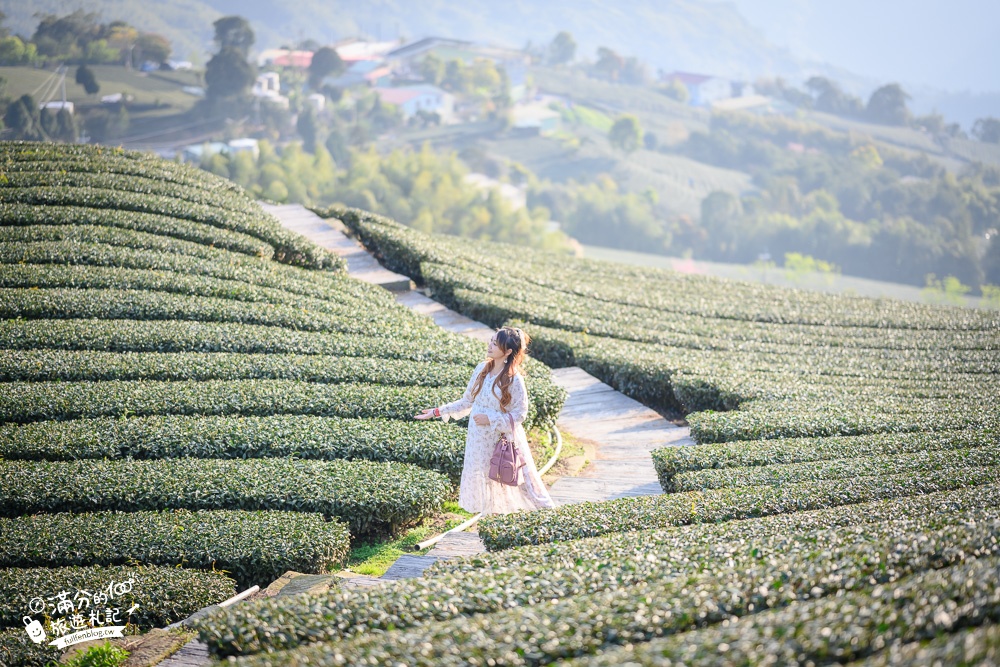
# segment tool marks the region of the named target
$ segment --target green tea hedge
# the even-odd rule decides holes
[[[627,597],[634,587],[648,584],[681,586],[694,579],[704,582],[703,593],[727,591],[726,582],[744,576],[745,568],[764,562],[775,573],[793,554],[820,552],[822,567],[840,561],[848,572],[898,558],[905,548],[889,549],[881,560],[866,563],[857,555],[871,554],[894,537],[934,531],[948,531],[967,521],[994,521],[1000,495],[1000,484],[986,487],[719,524],[703,524],[660,530],[618,534],[437,561],[421,578],[394,582],[378,589],[342,590],[321,596],[251,602],[199,622],[200,637],[216,655],[234,655],[287,649],[320,641],[326,642],[524,607],[541,606],[607,592],[619,598]],[[798,579],[789,580],[786,571],[770,602],[787,599],[781,591],[806,584]],[[634,604],[642,604],[642,595],[636,595]],[[924,553],[932,553],[933,545],[928,544]]]
[[[410,420],[424,408],[443,404],[462,394],[462,388],[421,387],[394,387],[364,384],[342,384],[336,385],[280,380],[236,380],[232,381],[131,381],[6,383],[4,395],[0,395],[0,421],[21,422],[107,416],[137,416],[163,414],[213,415],[251,415],[304,414],[358,418],[385,418]]]
[[[993,557],[919,573],[897,582],[839,596],[803,602],[726,625],[720,625],[607,652],[594,658],[574,661],[574,665],[602,666],[621,665],[716,665],[721,651],[729,664],[758,664],[765,661],[774,664],[841,662],[862,658],[894,644],[934,639],[945,633],[1000,620],[1000,559]]]
[[[829,507],[995,483],[1000,480],[1000,467],[964,468],[958,458],[929,472],[854,478],[772,486],[723,489],[655,496],[632,497],[562,506],[556,508],[485,517],[479,523],[479,533],[484,545],[491,551],[526,545],[577,539],[609,533],[696,523],[725,521]]]
[[[33,186],[0,188],[0,202],[51,207],[68,206],[81,206],[89,208],[152,214],[201,223],[246,234],[262,240],[274,248],[274,259],[280,262],[322,270],[342,270],[345,265],[336,255],[281,227],[278,222],[261,210],[255,214],[227,211],[213,205],[183,201],[167,196],[91,187]]]
[[[801,463],[872,456],[888,456],[918,452],[979,447],[1000,443],[1000,432],[973,430],[955,430],[926,433],[882,433],[859,436],[757,440],[707,444],[690,447],[666,447],[653,450],[652,457],[663,491],[669,493],[678,490],[674,480],[678,475],[694,471]]]
[[[165,626],[186,618],[200,609],[224,601],[236,594],[235,582],[223,573],[162,566],[77,566],[50,568],[11,568],[0,570],[0,627],[23,627],[22,617],[28,613],[29,601],[35,597],[47,597],[65,589],[92,591],[113,582],[135,579],[128,606],[136,602],[140,607],[130,615],[129,622],[145,630]]]
[[[63,651],[47,644],[35,644],[28,636],[22,626],[21,628],[0,629],[0,664],[21,667],[50,667],[60,659]]]
[[[956,526],[923,534],[926,538],[900,531],[847,531],[855,541],[852,546],[839,542],[837,530],[811,534],[822,548],[805,543],[784,542],[784,553],[764,544],[761,555],[742,553],[729,562],[708,561],[700,573],[679,577],[666,573],[633,583],[630,588],[616,588],[492,612],[423,623],[414,627],[371,632],[333,643],[317,643],[288,651],[258,654],[238,660],[239,665],[367,664],[458,665],[490,657],[500,664],[546,664],[623,644],[636,644],[741,617],[737,623],[762,624],[785,609],[810,607],[809,597],[833,606],[844,594],[828,597],[831,593],[864,589],[871,581],[892,589],[894,578],[909,575],[924,582],[936,581],[927,571],[949,565],[979,574],[998,562],[996,545],[979,552],[980,557],[967,565],[961,549],[977,550],[991,539],[966,527]],[[1000,602],[993,599],[1000,574],[987,574],[979,590],[945,589],[969,604],[964,612],[974,619],[1000,612]],[[994,520],[988,532],[1000,532],[1000,521]],[[961,546],[947,550],[949,542]]]
[[[240,591],[256,584],[265,587],[289,569],[304,573],[323,573],[342,566],[348,557],[350,538],[346,525],[338,521],[325,521],[321,514],[304,512],[218,510],[168,510],[159,512],[114,512],[42,514],[0,519],[0,568],[54,567],[137,564],[175,566],[222,571],[234,579]]]
[[[706,470],[685,473],[675,476],[673,482],[677,491],[692,491],[750,486],[795,484],[813,481],[839,479],[860,476],[872,476],[884,474],[920,473],[939,469],[943,465],[950,465],[960,461],[963,467],[979,467],[997,465],[1000,461],[1000,441],[972,449],[952,449],[941,451],[921,451],[890,456],[880,455],[776,465]]]
[[[292,512],[315,512],[344,521],[355,536],[380,531],[395,531],[438,510],[452,488],[447,478],[437,472],[402,463],[340,460],[324,461],[276,458],[240,460],[178,458],[147,461],[119,460],[90,460],[55,462],[0,461],[0,514],[9,517],[38,513],[118,511],[147,511],[170,509],[282,510]]]
[[[355,357],[378,357],[449,363],[469,363],[471,370],[476,362],[469,349],[455,345],[437,344],[414,346],[411,338],[401,335],[386,338],[352,334],[298,331],[276,327],[235,323],[185,321],[172,320],[152,321],[120,319],[104,320],[83,318],[64,320],[0,320],[0,348],[26,350],[40,349],[93,350],[116,352],[203,352],[312,354]]]
[[[10,382],[17,381],[174,380],[213,380],[280,379],[328,383],[367,383],[383,385],[446,387],[459,387],[468,382],[471,373],[468,366],[462,365],[379,358],[272,354],[122,352],[43,350],[8,350],[0,359],[0,381]]]
[[[189,320],[254,324],[319,332],[363,333],[385,317],[379,313],[357,313],[357,317],[350,317],[352,309],[347,306],[337,307],[330,303],[326,308],[327,312],[312,312],[296,307],[273,304],[236,301],[222,298],[128,289],[70,289],[64,288],[38,289],[0,288],[0,317],[7,319],[76,319],[80,318],[142,320]]]
[[[0,458],[35,460],[114,459],[129,457],[137,459],[199,458],[222,459],[245,459],[293,456],[305,459],[338,459],[404,462],[446,474],[457,486],[463,465],[466,434],[464,429],[438,421],[409,421],[378,419],[352,419],[303,415],[241,416],[204,416],[162,415],[146,417],[86,419],[36,422],[25,424],[0,424]]]

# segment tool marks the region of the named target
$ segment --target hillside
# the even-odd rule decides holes
[[[424,282],[436,298],[488,323],[515,322],[531,333],[537,354],[557,366],[576,364],[649,405],[686,414],[699,445],[657,449],[652,454],[664,493],[484,517],[478,531],[489,553],[436,562],[421,577],[381,588],[259,603],[221,611],[199,622],[200,637],[217,657],[234,656],[241,667],[362,664],[465,665],[481,659],[507,665],[700,665],[737,664],[848,664],[852,665],[987,664],[997,648],[1000,613],[1000,435],[996,354],[1000,322],[995,314],[854,297],[831,296],[563,257],[495,243],[486,251],[441,235],[428,236],[354,208],[336,212],[388,266]]]
[[[442,0],[417,5],[390,0],[362,4],[311,0],[291,4],[265,0],[234,3],[230,0],[172,0],[168,3],[144,3],[133,0],[91,0],[79,6],[101,12],[106,20],[122,19],[139,28],[162,33],[174,43],[177,54],[187,59],[193,52],[201,55],[209,50],[212,35],[211,22],[223,14],[236,13],[248,17],[257,33],[257,48],[275,47],[304,37],[328,41],[361,34],[395,40],[400,34],[412,39],[432,34],[495,43],[521,48],[527,39],[537,44],[549,42],[559,30],[570,30],[577,38],[582,56],[592,57],[598,46],[608,46],[651,62],[656,67],[708,70],[747,76],[765,71],[788,75],[799,73],[800,67],[790,55],[768,43],[730,4],[704,4],[695,0],[638,3],[630,12],[618,11],[597,0],[580,3],[505,3],[483,0],[459,4]],[[16,31],[27,32],[33,29],[35,12],[62,12],[67,8],[58,0],[37,0],[29,5],[13,0],[0,0],[0,11],[7,13],[9,25]]]
[[[444,331],[395,302],[389,293],[346,276],[342,259],[283,228],[237,186],[204,172],[142,154],[98,147],[3,142],[0,146],[0,553],[0,628],[0,661],[31,665],[23,651],[42,659],[22,630],[29,598],[68,587],[93,589],[109,578],[138,580],[133,599],[143,610],[129,621],[132,631],[164,626],[255,584],[265,587],[285,572],[324,573],[342,568],[354,543],[394,536],[434,514],[455,494],[465,446],[465,430],[453,424],[413,421],[412,415],[460,396],[483,352],[482,345]],[[558,411],[562,393],[549,381],[547,368],[535,361],[528,368],[532,398],[527,425],[549,423]],[[52,614],[39,620],[52,635]]]

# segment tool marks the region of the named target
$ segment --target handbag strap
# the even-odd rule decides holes
[[[507,413],[506,415],[508,418],[510,422],[512,436],[514,435],[515,431],[515,424],[513,418],[511,414]]]

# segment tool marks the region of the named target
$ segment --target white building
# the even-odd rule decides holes
[[[252,94],[259,97],[272,97],[280,94],[280,78],[278,72],[266,72],[261,74],[257,77],[252,89]]]
[[[441,118],[442,123],[448,123],[452,118],[454,111],[454,96],[435,86],[427,85],[415,85],[390,88],[373,88],[374,92],[379,95],[382,102],[394,104],[400,108],[405,118],[409,119],[421,110],[431,113],[437,113]]]
[[[65,108],[70,114],[74,114],[75,107],[73,102],[65,101],[51,101],[40,105],[39,109],[46,109],[57,112]]]
[[[326,101],[325,95],[318,93],[312,93],[307,96],[306,99],[307,104],[311,106],[316,112],[321,112],[325,109]]]
[[[228,141],[228,152],[231,156],[243,153],[251,154],[255,161],[259,156],[259,143],[257,139],[249,138],[241,138]]]

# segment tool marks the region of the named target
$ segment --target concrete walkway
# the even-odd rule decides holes
[[[650,454],[652,450],[664,446],[693,444],[688,429],[676,426],[651,409],[615,390],[578,367],[553,369],[553,380],[568,391],[569,396],[557,419],[557,427],[564,433],[589,441],[595,445],[596,457],[577,477],[562,477],[551,485],[550,492],[557,505],[661,493]],[[356,241],[345,234],[346,228],[337,220],[325,221],[299,205],[275,206],[264,205],[264,209],[276,216],[286,228],[302,234],[346,259],[349,274],[361,280],[382,286],[394,293],[398,302],[417,312],[428,316],[444,329],[487,342],[493,334],[492,328],[449,309],[416,290],[409,278],[386,270]],[[374,585],[381,581],[421,576],[423,571],[438,559],[469,555],[485,551],[476,532],[447,534],[426,556],[403,555],[380,579],[369,577],[344,578],[346,586]]]

